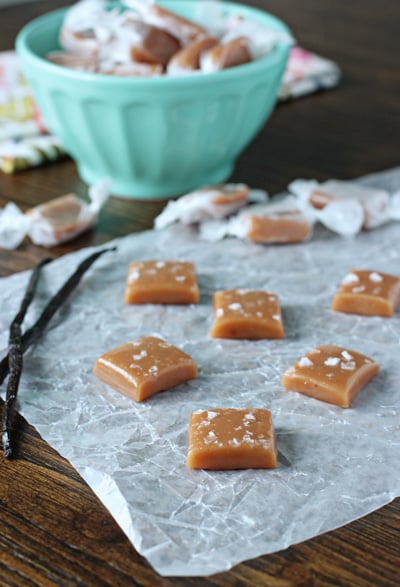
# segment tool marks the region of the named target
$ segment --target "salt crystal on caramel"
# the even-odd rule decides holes
[[[346,275],[336,293],[331,304],[331,309],[335,311],[363,315],[389,317],[393,316],[395,310],[400,301],[400,278],[389,274],[375,271],[354,269]]]
[[[284,330],[278,296],[273,293],[263,291],[235,289],[219,291],[214,294],[214,321],[211,331],[211,336],[215,338],[244,339],[277,339],[284,338]]]
[[[145,336],[135,341],[127,343],[104,354],[96,360],[93,372],[97,377],[121,393],[139,402],[162,391],[167,390],[197,377],[197,365],[191,357],[173,345],[157,337]]]
[[[129,263],[125,293],[125,299],[126,303],[133,304],[152,303],[159,304],[184,304],[197,303],[199,299],[199,293],[194,264],[188,261],[168,261],[160,260],[156,261],[150,260]]]
[[[290,390],[296,391],[313,398],[337,405],[343,408],[348,408],[353,400],[363,387],[375,376],[379,369],[379,365],[369,357],[355,351],[332,345],[324,345],[315,348],[309,352],[288,369],[282,377],[282,385]]]
[[[187,459],[187,467],[195,469],[223,470],[236,469],[263,468],[277,468],[277,446],[271,412],[265,409],[257,408],[248,409],[218,408],[217,409],[196,411],[190,415],[189,424],[189,445]]]

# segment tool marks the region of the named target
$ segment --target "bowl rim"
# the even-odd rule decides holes
[[[211,73],[190,73],[180,76],[167,76],[163,75],[144,77],[111,75],[94,72],[81,71],[52,63],[31,49],[29,42],[31,35],[37,34],[41,27],[49,27],[54,20],[59,27],[62,18],[71,7],[66,7],[48,12],[35,18],[26,24],[18,33],[15,44],[16,51],[22,62],[30,63],[45,72],[64,78],[87,83],[97,82],[106,85],[119,85],[137,87],[168,86],[177,88],[189,85],[195,87],[199,85],[203,86],[212,83],[245,78],[266,70],[285,59],[290,48],[290,43],[278,45],[269,53],[248,63]],[[230,14],[239,14],[243,12],[254,16],[257,21],[264,16],[278,29],[291,34],[289,27],[280,19],[267,11],[243,4],[224,0],[223,6],[227,8]],[[194,0],[158,0],[158,4],[168,7],[172,5],[176,6],[191,5]]]

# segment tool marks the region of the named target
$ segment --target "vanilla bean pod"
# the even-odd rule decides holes
[[[98,258],[105,253],[111,251],[115,251],[116,247],[103,249],[94,253],[82,261],[74,272],[51,299],[43,310],[40,316],[33,326],[22,335],[22,352],[24,353],[32,344],[38,340],[52,318],[56,312],[66,300],[76,287],[85,273]],[[0,361],[0,386],[9,373],[9,358],[8,355]]]
[[[47,258],[39,263],[33,271],[29,280],[27,288],[19,309],[10,326],[9,335],[9,351],[8,355],[9,379],[7,387],[5,404],[3,409],[2,428],[2,442],[5,455],[8,458],[12,456],[11,428],[17,396],[20,378],[23,366],[22,335],[21,326],[27,311],[33,299],[42,267],[52,260]]]

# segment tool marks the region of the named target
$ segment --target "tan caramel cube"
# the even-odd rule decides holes
[[[260,243],[291,243],[302,242],[310,238],[312,230],[312,225],[305,215],[298,211],[284,211],[268,214],[259,215],[255,214],[249,214],[247,221],[248,225],[246,237],[249,241]]]
[[[184,304],[197,303],[199,299],[199,292],[193,263],[186,261],[142,261],[140,262],[133,262],[129,265],[126,284],[125,297],[126,302],[132,304],[152,303],[159,304]]]
[[[256,408],[246,409],[220,408],[210,410],[198,411],[191,414],[189,421],[189,446],[187,460],[187,467],[195,469],[225,470],[234,469],[265,468],[277,468],[277,444],[270,410]]]
[[[211,336],[215,338],[246,339],[261,339],[284,338],[284,332],[278,296],[272,293],[263,291],[238,289],[218,291],[214,295],[214,321],[211,331]]]
[[[366,270],[358,270],[354,269],[345,276],[332,302],[331,309],[335,311],[358,314],[363,315],[389,317],[393,316],[395,310],[400,301],[400,278],[387,274],[379,272]]]
[[[123,394],[139,402],[157,393],[171,388],[197,377],[197,365],[191,357],[173,345],[161,339],[150,336],[145,336],[135,341],[127,343],[104,354],[97,359],[93,370],[94,374],[107,384]]]
[[[364,355],[354,351],[332,345],[325,345],[314,348],[286,371],[282,378],[283,386],[289,389],[319,400],[334,404],[347,409],[355,397],[359,392],[379,370],[379,366],[375,361]]]

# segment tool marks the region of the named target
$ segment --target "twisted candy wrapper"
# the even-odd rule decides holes
[[[107,200],[110,193],[110,181],[106,179],[89,187],[89,203],[79,199],[75,194],[69,194],[35,207],[24,214],[13,202],[8,203],[0,212],[0,247],[7,249],[13,249],[18,247],[26,236],[30,237],[34,244],[50,247],[69,241],[90,228],[96,223],[100,210]]]

